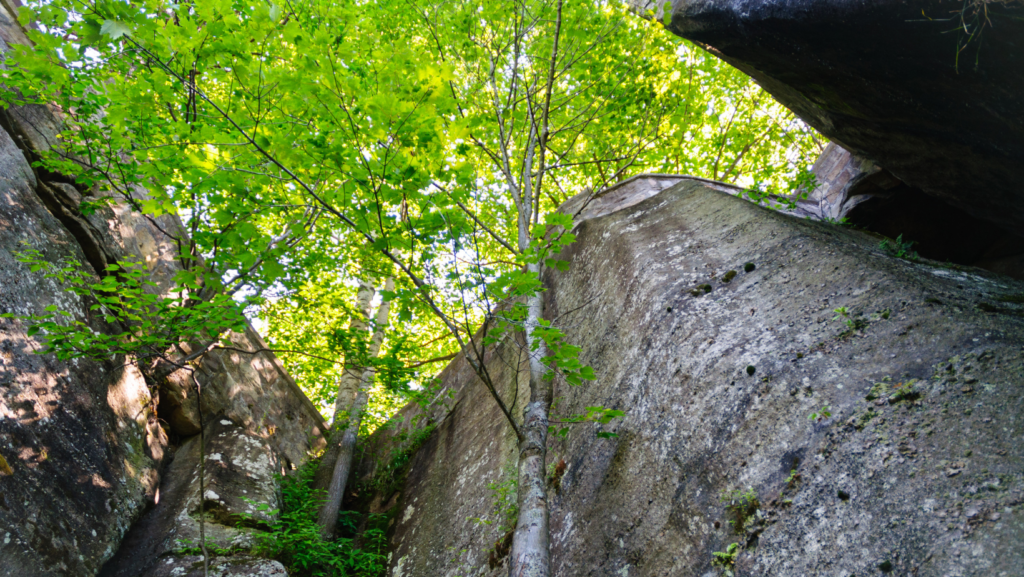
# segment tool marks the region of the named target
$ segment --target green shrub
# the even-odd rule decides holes
[[[339,517],[340,533],[359,536],[352,538],[339,537],[332,541],[322,540],[316,518],[322,499],[322,493],[311,488],[316,466],[314,461],[301,467],[294,475],[281,478],[282,506],[281,511],[269,511],[278,514],[277,520],[270,524],[269,531],[255,533],[254,554],[280,561],[293,577],[381,577],[386,570],[386,515],[370,515],[361,534],[356,530],[363,515],[355,512],[345,512]],[[257,506],[260,511],[268,511],[269,506],[264,504]]]
[[[760,506],[758,496],[752,487],[745,492],[738,489],[730,492],[724,492],[720,500],[726,506],[727,516],[732,517],[726,521],[732,526],[735,533],[742,535],[747,527],[754,521]]]
[[[739,543],[732,543],[727,547],[726,551],[718,552],[713,552],[712,566],[721,567],[725,576],[730,577],[734,575],[733,569],[735,565],[736,558],[740,552]]]
[[[913,241],[904,241],[901,233],[895,240],[887,239],[880,242],[879,247],[881,249],[891,256],[911,261],[915,261],[919,259],[917,252],[912,250],[913,245],[917,243]]]

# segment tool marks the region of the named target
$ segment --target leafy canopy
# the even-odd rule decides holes
[[[814,134],[741,73],[614,3],[419,1],[404,2],[305,0],[283,3],[212,0],[194,4],[59,0],[31,5],[21,17],[42,24],[28,32],[35,45],[13,47],[3,74],[4,105],[55,103],[66,121],[60,146],[42,160],[49,169],[75,176],[86,192],[83,210],[97,210],[112,202],[126,203],[151,219],[177,214],[188,234],[176,236],[184,272],[162,293],[187,295],[179,305],[227,307],[222,295],[258,305],[273,346],[321,356],[287,356],[285,360],[314,398],[329,406],[332,381],[357,336],[343,334],[357,278],[396,276],[396,290],[384,296],[396,306],[399,328],[389,335],[379,375],[392,392],[426,377],[408,371],[422,361],[451,355],[489,317],[492,337],[522,321],[520,309],[493,318],[499,300],[540,291],[539,279],[522,268],[531,261],[562,269],[556,250],[571,240],[568,217],[553,210],[581,190],[597,191],[638,172],[679,172],[744,184],[755,198],[793,191],[820,145]],[[553,354],[552,360],[571,384],[594,376],[550,323],[538,332]],[[51,323],[44,332],[72,343],[77,338]],[[552,62],[555,21],[560,24],[561,55]],[[536,138],[541,107],[548,112],[543,142]],[[131,279],[115,278],[117,290],[129,294]],[[168,334],[176,318],[169,314],[157,334]],[[207,326],[207,338],[235,325]],[[124,342],[140,339],[137,329],[120,336]],[[522,239],[519,219],[526,219],[530,235]]]

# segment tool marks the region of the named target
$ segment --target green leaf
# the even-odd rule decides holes
[[[123,36],[131,36],[132,31],[129,27],[122,23],[111,20],[104,20],[99,32],[103,35],[109,36],[112,40],[116,40]]]
[[[262,267],[264,276],[267,281],[273,281],[284,275],[284,267],[276,261],[272,260],[268,260],[264,262]]]
[[[545,265],[563,272],[569,270],[569,262],[567,261],[555,259],[545,259]]]

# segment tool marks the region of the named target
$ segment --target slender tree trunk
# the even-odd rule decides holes
[[[549,414],[552,398],[552,381],[543,379],[546,369],[541,360],[545,353],[545,347],[542,341],[536,350],[531,350],[529,355],[530,387],[530,399],[524,411],[524,420],[521,427],[522,436],[519,441],[518,480],[518,494],[519,514],[512,544],[509,575],[513,577],[548,577],[550,573],[549,519],[545,475],[546,449]],[[526,335],[528,348],[532,349],[535,329],[542,314],[542,295],[538,293],[528,298],[528,312],[526,324]],[[540,269],[539,264],[529,264],[527,268],[531,273],[539,275]]]
[[[348,411],[347,425],[338,444],[338,453],[332,468],[332,473],[325,501],[321,508],[318,520],[321,530],[321,534],[325,539],[333,537],[338,515],[350,472],[361,422],[368,400],[369,390],[372,386],[376,370],[372,365],[362,371],[354,401]],[[370,341],[367,354],[370,359],[375,358],[379,353],[388,321],[390,301],[383,301],[378,308],[375,318],[374,331]],[[385,291],[394,291],[394,279],[389,277],[385,284]]]
[[[352,363],[350,359],[346,359],[345,368],[339,382],[333,424],[345,421],[343,417],[354,401],[362,378],[363,367],[361,362]],[[357,316],[353,317],[350,323],[350,332],[354,334],[364,333],[368,330],[371,302],[376,291],[373,285],[364,280],[360,284],[357,294],[356,304]]]
[[[342,434],[342,426],[348,421],[347,417],[355,400],[363,370],[361,363],[354,362],[350,359],[345,359],[344,369],[338,383],[335,411],[327,440],[328,444],[313,481],[313,489],[327,491],[333,475],[334,464],[341,450]],[[375,293],[375,287],[367,281],[360,281],[356,299],[356,313],[351,319],[349,329],[353,334],[367,331],[372,299]]]

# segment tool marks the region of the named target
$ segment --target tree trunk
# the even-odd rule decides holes
[[[369,390],[372,386],[376,370],[372,365],[362,371],[354,401],[348,411],[347,424],[338,443],[338,453],[331,469],[331,477],[326,496],[318,517],[318,523],[321,528],[321,536],[326,539],[333,538],[338,515],[349,475],[362,418],[368,401]],[[374,331],[369,344],[367,355],[369,359],[376,358],[381,348],[388,321],[390,301],[382,301],[376,313]],[[385,284],[385,291],[394,291],[394,279],[389,277]],[[326,469],[325,463],[321,462],[320,469]]]
[[[327,491],[331,481],[335,462],[340,452],[343,433],[342,426],[348,422],[348,415],[355,400],[363,370],[360,363],[354,363],[349,359],[345,359],[344,369],[338,383],[335,409],[325,451],[313,480],[313,489]],[[356,313],[351,319],[349,327],[351,333],[366,332],[368,325],[372,299],[375,293],[375,287],[367,281],[360,281],[356,299]]]
[[[550,575],[549,519],[545,475],[546,447],[549,413],[552,400],[552,381],[543,379],[546,369],[541,360],[545,353],[546,348],[542,341],[536,350],[531,350],[529,355],[530,387],[530,399],[525,409],[519,444],[518,477],[518,497],[519,513],[512,546],[509,575],[513,577],[546,577]],[[542,295],[538,293],[527,298],[528,314],[526,324],[526,340],[530,350],[535,339],[534,332],[542,313]],[[528,264],[528,270],[539,276],[540,268],[538,264]]]

